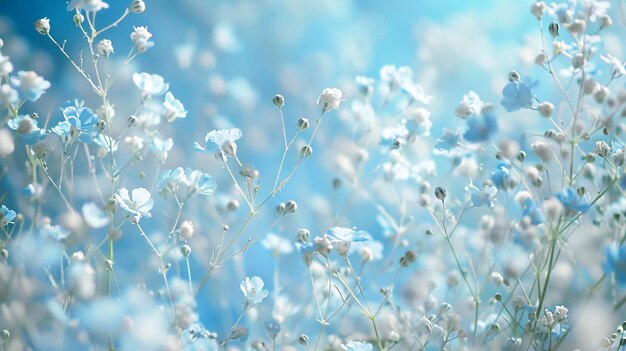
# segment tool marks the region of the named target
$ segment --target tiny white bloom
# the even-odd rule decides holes
[[[322,106],[323,111],[326,112],[338,108],[341,102],[342,98],[342,91],[336,88],[325,88],[319,96],[317,102],[318,105]]]

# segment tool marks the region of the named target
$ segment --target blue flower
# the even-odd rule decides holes
[[[58,123],[52,130],[56,134],[60,136],[64,142],[71,143],[78,139],[81,142],[89,144],[93,143],[99,132],[97,125],[99,118],[91,109],[84,107],[82,101],[75,101],[74,104],[68,102],[64,108],[62,109],[65,120]]]
[[[491,173],[491,179],[494,184],[498,189],[502,190],[507,188],[508,182],[510,178],[510,166],[507,162],[501,161],[496,165],[496,170]]]
[[[7,125],[12,129],[16,131],[20,137],[23,143],[27,145],[32,145],[45,138],[48,135],[43,130],[39,128],[37,120],[33,118],[29,115],[20,115],[16,117],[8,120]]]
[[[215,180],[208,174],[202,172],[198,170],[191,170],[188,166],[185,170],[185,183],[187,184],[188,188],[187,192],[188,196],[203,195],[210,195],[214,193],[217,187]]]
[[[579,212],[585,213],[590,209],[591,205],[587,197],[580,196],[575,189],[569,187],[556,194],[557,199],[567,208],[574,211]]]
[[[501,102],[501,103],[509,113],[523,108],[531,108],[534,97],[532,90],[536,85],[536,83],[529,79],[527,79],[529,83],[524,83],[520,81],[511,81],[503,88],[502,92],[504,97]]]
[[[17,76],[11,77],[11,84],[18,90],[19,96],[23,99],[27,99],[34,102],[40,98],[51,85],[49,81],[45,80],[43,77],[39,76],[33,71],[19,71]]]
[[[168,156],[168,152],[173,148],[173,142],[172,138],[168,138],[163,140],[158,137],[154,137],[152,141],[149,146],[151,151],[155,154],[160,163],[164,163]]]
[[[444,135],[439,138],[434,146],[435,150],[435,154],[441,154],[449,156],[453,155],[453,149],[458,146],[461,138],[460,131],[456,130],[444,129]]]
[[[160,173],[159,178],[157,184],[157,190],[164,196],[168,196],[174,193],[178,190],[180,183],[184,181],[184,171],[181,166],[175,169],[171,170],[165,170]]]
[[[489,186],[485,185],[482,191],[471,182],[465,187],[466,191],[470,192],[470,202],[473,207],[478,207],[486,205],[490,208],[494,207],[494,202],[498,192],[497,188],[493,186]]]
[[[478,143],[487,141],[498,131],[498,127],[497,120],[495,116],[492,111],[487,111],[483,110],[481,117],[477,116],[474,116],[468,119],[467,118],[467,122],[468,130],[464,133],[463,138],[469,142]]]
[[[167,92],[165,97],[165,101],[163,102],[164,112],[164,116],[168,122],[172,122],[177,118],[186,118],[187,112],[181,102],[175,98],[171,92]]]
[[[144,72],[142,73],[135,73],[132,78],[134,83],[142,92],[142,94],[149,95],[161,95],[165,93],[169,88],[169,84],[164,82],[164,78],[162,76],[155,74],[149,74]]]
[[[523,208],[522,217],[528,216],[530,218],[531,224],[536,225],[543,223],[543,217],[537,206],[535,201],[530,197],[525,200]]]
[[[215,148],[210,144],[214,144],[221,148],[224,143],[229,142],[233,142],[241,138],[242,134],[241,130],[237,128],[225,128],[227,129],[213,130],[206,134],[205,139],[205,146],[202,146],[197,142],[194,143],[194,148],[196,151],[209,153],[215,151]]]
[[[4,204],[0,208],[0,227],[4,227],[10,223],[12,223],[16,216],[16,212],[7,208]]]
[[[352,341],[347,344],[343,345],[342,344],[342,348],[347,351],[373,351],[373,345],[369,343],[361,341]]]
[[[114,195],[115,198],[120,207],[124,210],[134,223],[136,223],[143,217],[150,218],[151,216],[150,210],[152,209],[154,202],[149,191],[144,188],[137,188],[132,190],[132,199],[127,189],[123,187],[118,190]]]
[[[614,273],[616,281],[622,286],[626,285],[626,245],[622,245],[618,247],[617,245],[610,245],[605,248],[606,259],[603,265],[605,272],[609,274]]]
[[[46,223],[41,229],[41,234],[57,241],[61,241],[69,237],[70,233],[69,231],[59,226],[60,225],[52,226]]]
[[[208,332],[202,324],[197,323],[190,326],[181,333],[181,339],[183,343],[183,351],[217,351],[219,348],[217,342],[211,337],[211,333]]]
[[[244,295],[246,305],[252,304],[256,304],[261,303],[263,299],[269,295],[269,291],[267,289],[263,289],[264,285],[263,281],[260,277],[256,276],[251,278],[247,277],[240,284],[240,288]]]

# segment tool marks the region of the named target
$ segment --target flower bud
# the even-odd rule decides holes
[[[553,21],[549,24],[548,29],[550,34],[554,37],[555,37],[559,36],[560,30],[560,25],[557,21]]]
[[[50,20],[47,18],[44,18],[37,20],[34,24],[36,30],[39,34],[44,35],[48,35],[50,30]]]
[[[99,130],[102,131],[104,130],[106,126],[106,122],[103,120],[99,120],[96,125]]]
[[[517,160],[520,162],[524,162],[525,158],[526,158],[526,154],[525,151],[520,151],[517,156]]]
[[[309,128],[310,124],[308,120],[309,119],[304,118],[300,118],[298,121],[298,129],[301,131],[303,131]]]
[[[534,3],[531,6],[530,10],[533,15],[538,18],[538,19],[542,17],[542,16],[545,11],[546,6],[544,2],[542,1],[538,1]]]
[[[310,237],[310,233],[308,229],[302,228],[303,229],[299,229],[297,235],[297,241],[300,243],[304,243],[309,241]]]
[[[298,342],[302,345],[307,345],[309,340],[309,337],[305,334],[301,334],[298,339]]]
[[[235,199],[236,200],[233,200],[229,201],[226,207],[227,210],[230,211],[234,211],[238,209],[240,205],[239,201]]]
[[[111,40],[107,39],[102,39],[97,45],[97,53],[101,55],[107,57],[112,53],[114,52],[114,51]]]
[[[84,16],[80,13],[78,13],[73,16],[73,21],[76,26],[80,26],[84,21]]]
[[[184,220],[180,226],[179,231],[180,235],[183,239],[188,240],[193,236],[194,232],[194,227],[192,222],[187,220]]]
[[[415,252],[409,250],[402,256],[400,260],[400,264],[402,267],[406,267],[410,265],[411,263],[415,262],[416,258],[417,258]]]
[[[131,4],[129,10],[134,13],[143,13],[145,10],[145,2],[142,0],[134,0]]]
[[[445,189],[441,187],[437,187],[434,192],[436,198],[441,201],[444,201],[447,195],[447,193]]]
[[[0,249],[0,257],[5,260],[8,259],[9,255],[9,251],[5,248],[1,248],[3,249]]]
[[[285,205],[285,214],[290,213],[295,213],[297,210],[297,203],[294,201],[288,201]]]
[[[222,145],[222,149],[226,155],[233,156],[231,157],[236,157],[238,147],[236,143],[234,142],[227,142]]]
[[[272,100],[275,106],[277,106],[280,110],[284,105],[284,97],[281,95],[280,94],[276,94]]]
[[[541,115],[546,118],[551,116],[554,109],[554,105],[549,102],[541,102],[543,103],[539,104],[538,109]]]
[[[310,156],[313,152],[313,150],[311,146],[310,145],[307,145],[303,146],[300,152],[301,156],[304,157]]]
[[[181,252],[185,257],[189,257],[189,256],[191,252],[191,247],[187,245],[183,245],[181,248]]]
[[[7,341],[10,337],[10,332],[8,330],[4,329],[1,331],[0,332],[0,339],[4,341]]]
[[[276,208],[277,213],[282,215],[285,214],[285,210],[286,206],[284,202],[283,204],[282,202],[278,204]]]
[[[511,70],[508,75],[508,80],[513,82],[518,81],[520,80],[520,76],[518,72],[514,70]]]
[[[130,115],[128,118],[128,127],[133,127],[137,125],[139,121],[138,117],[134,115]]]

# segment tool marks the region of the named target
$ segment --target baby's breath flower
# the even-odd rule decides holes
[[[141,26],[135,27],[133,33],[131,33],[130,37],[138,53],[141,53],[154,46],[154,42],[150,41],[152,35],[145,26]]]
[[[114,53],[114,51],[111,40],[107,39],[102,39],[97,45],[97,53],[101,55],[107,57],[112,53]]]
[[[325,88],[319,96],[317,102],[318,105],[322,106],[323,112],[326,112],[335,109],[339,108],[342,98],[342,91],[336,88]]]
[[[46,17],[41,19],[40,19],[35,22],[34,25],[37,32],[42,35],[48,35],[50,31],[50,20]]]
[[[142,0],[133,0],[129,8],[130,11],[134,13],[143,13],[145,10],[146,6],[144,1]]]

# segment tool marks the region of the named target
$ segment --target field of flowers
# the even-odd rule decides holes
[[[176,1],[137,0],[0,1],[0,351],[43,350],[253,350],[257,351],[294,350],[626,350],[626,65],[626,4],[625,0],[511,1],[485,0],[457,1],[290,0]]]

